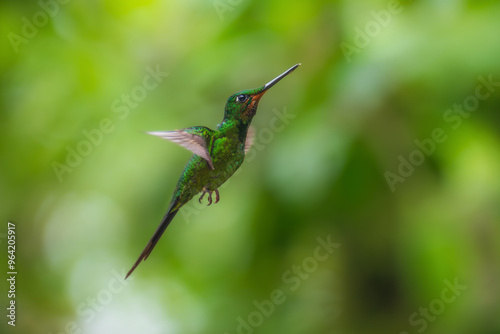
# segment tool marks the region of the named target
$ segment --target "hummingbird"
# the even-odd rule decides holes
[[[256,113],[259,101],[266,92],[283,78],[295,70],[301,63],[293,66],[260,88],[240,91],[230,96],[226,102],[223,119],[215,130],[202,126],[196,126],[178,130],[149,132],[147,133],[173,142],[191,151],[193,154],[182,172],[172,196],[168,209],[156,231],[125,278],[129,276],[142,261],[146,260],[170,223],[181,207],[201,192],[199,203],[207,193],[208,195],[208,205],[212,205],[212,195],[215,191],[215,204],[220,198],[218,188],[231,177],[243,162],[245,156],[253,142],[254,131],[250,126],[252,120]]]

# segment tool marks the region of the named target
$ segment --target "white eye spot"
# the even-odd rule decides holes
[[[242,103],[246,101],[248,97],[246,96],[248,95],[240,94],[242,95],[238,95],[236,98],[236,101],[240,103]]]

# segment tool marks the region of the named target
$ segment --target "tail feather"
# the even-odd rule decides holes
[[[176,214],[180,208],[176,208],[175,210],[169,210],[162,220],[155,233],[146,246],[133,266],[127,274],[125,279],[129,277],[135,269],[140,263],[141,261],[146,260],[152,251],[165,230]]]

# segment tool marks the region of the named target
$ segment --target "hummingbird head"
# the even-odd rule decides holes
[[[278,82],[297,68],[300,64],[300,63],[293,66],[289,69],[260,88],[240,91],[230,96],[227,101],[225,109],[224,119],[238,119],[244,122],[250,122],[255,114],[256,114],[258,103],[263,95],[273,86]]]

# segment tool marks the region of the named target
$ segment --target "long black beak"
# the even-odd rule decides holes
[[[286,76],[292,72],[299,66],[302,64],[300,63],[297,64],[293,66],[283,73],[266,84],[264,86],[262,90],[261,94],[263,93],[273,86]]]

